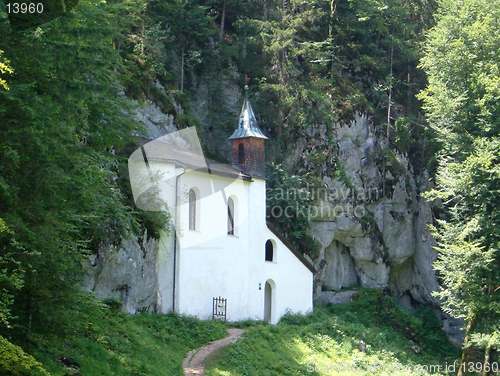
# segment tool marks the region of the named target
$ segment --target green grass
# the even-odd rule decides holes
[[[28,351],[37,358],[52,375],[67,375],[68,370],[63,367],[59,361],[61,357],[69,358],[78,363],[81,375],[90,376],[123,375],[152,376],[156,375],[167,376],[182,375],[181,364],[187,352],[208,342],[226,336],[226,326],[221,322],[204,321],[172,315],[159,315],[149,314],[127,315],[94,300],[95,299],[83,297],[80,305],[69,312],[72,323],[58,335],[47,333],[34,335]]]
[[[374,291],[362,291],[358,299],[348,304],[317,308],[313,314],[306,317],[294,316],[285,317],[277,326],[258,324],[247,327],[245,337],[212,359],[208,371],[207,376],[220,376],[327,375],[424,375],[429,374],[424,367],[451,364],[457,356],[456,351],[448,342],[439,327],[439,323],[430,310],[421,310],[413,314],[403,311],[396,306],[392,299]],[[362,339],[366,344],[366,352],[359,351],[359,344]]]
[[[60,328],[33,335],[23,348],[37,359],[51,375],[69,375],[71,370],[62,366],[60,359],[65,357],[75,362],[81,375],[88,376],[126,375],[143,376],[173,376],[182,374],[181,363],[187,352],[211,341],[225,336],[227,326],[239,326],[247,330],[242,340],[212,357],[207,376],[216,376],[361,375],[427,375],[417,367],[454,362],[457,353],[444,336],[432,312],[425,309],[411,314],[398,308],[392,299],[377,291],[364,290],[353,303],[318,308],[309,316],[287,316],[276,327],[259,322],[244,322],[225,325],[221,322],[205,321],[172,315],[141,314],[132,316],[121,313],[111,304],[107,305],[85,295],[79,298],[79,303],[64,311],[67,316]],[[361,339],[366,345],[366,351],[358,351]],[[15,373],[23,376],[33,373]],[[36,366],[33,359],[28,365]]]

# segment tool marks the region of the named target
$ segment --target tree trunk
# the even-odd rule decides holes
[[[331,51],[330,54],[331,61],[330,64],[330,71],[331,77],[333,80],[334,70],[334,34],[333,30],[334,24],[334,16],[336,9],[336,2],[335,0],[331,0],[330,3],[330,11],[329,28],[328,37]]]
[[[391,45],[390,60],[390,70],[389,81],[390,79],[389,86],[388,102],[387,115],[387,123],[386,138],[387,146],[389,146],[390,138],[390,127],[391,113],[392,101],[393,69],[393,45]]]
[[[184,90],[184,74],[185,56],[185,52],[184,47],[182,47],[181,52],[181,57],[180,82],[180,91],[183,92]]]
[[[225,19],[226,15],[226,0],[223,1],[223,2],[221,18],[220,27],[220,33],[219,38],[222,43],[224,36]]]
[[[145,30],[144,19],[142,19],[141,24],[141,44],[140,48],[141,54],[141,60],[144,56],[145,48],[145,38],[146,40],[145,34]]]
[[[491,370],[490,363],[489,365],[490,359],[491,348],[488,344],[488,346],[486,346],[484,356],[483,367],[482,376],[488,376],[490,373],[490,368]]]
[[[390,122],[391,118],[392,96],[392,86],[393,64],[393,47],[391,44],[390,60],[389,91],[388,95],[387,116],[386,143],[386,147],[389,148],[390,140]],[[386,168],[387,160],[384,154],[383,171],[383,182],[382,189],[383,197],[385,197],[386,191]],[[383,218],[385,218],[385,204],[384,207],[384,213]],[[384,221],[381,225],[384,226]]]
[[[466,375],[466,363],[470,349],[470,348],[465,347],[462,351],[459,367],[457,374],[457,376],[462,376]],[[465,335],[464,342],[464,346],[467,346],[470,336],[471,333],[475,326],[476,322],[476,318],[477,317],[473,316],[467,325]]]

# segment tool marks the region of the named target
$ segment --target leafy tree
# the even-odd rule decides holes
[[[16,324],[28,332],[34,328],[58,329],[65,305],[70,303],[81,276],[83,258],[105,244],[117,243],[138,227],[138,218],[118,184],[119,166],[124,162],[119,151],[132,140],[132,131],[138,128],[129,115],[130,103],[122,93],[121,78],[130,75],[123,58],[113,42],[125,39],[130,30],[130,24],[118,22],[117,14],[125,11],[121,3],[106,3],[89,0],[81,2],[73,12],[34,29],[21,32],[13,29],[4,21],[0,26],[3,37],[0,43],[0,48],[7,52],[16,70],[8,91],[0,92],[0,151],[0,210],[8,231],[2,246],[6,256],[20,263],[25,278],[22,289],[14,294]]]
[[[46,371],[40,363],[30,355],[23,351],[20,347],[13,344],[6,340],[4,337],[0,336],[0,373],[4,375],[21,376],[48,376],[51,374]]]
[[[463,317],[466,322],[466,338],[462,362],[468,361],[472,353],[470,349],[475,345],[484,348],[484,361],[488,360],[495,341],[484,341],[485,336],[494,339],[500,328],[500,304],[498,283],[500,279],[500,231],[499,199],[500,175],[498,151],[500,147],[498,115],[500,93],[499,64],[500,60],[498,26],[500,14],[498,4],[485,0],[444,0],[439,3],[436,26],[429,31],[421,64],[428,75],[428,87],[420,94],[430,125],[435,129],[442,148],[435,188],[428,197],[442,199],[446,215],[439,221],[435,231],[438,241],[439,257],[435,265],[442,280],[442,290],[435,294],[442,300],[444,310],[456,317]],[[478,333],[482,333],[482,340],[478,341]]]

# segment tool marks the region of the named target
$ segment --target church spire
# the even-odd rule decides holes
[[[247,94],[249,86],[245,85],[245,94],[242,109],[239,117],[238,126],[229,138],[232,143],[232,164],[246,174],[251,176],[264,177],[265,163],[265,142],[268,138],[264,134],[258,126],[256,118]]]
[[[249,137],[254,137],[258,138],[267,139],[259,127],[252,107],[250,102],[248,98],[248,85],[245,85],[245,93],[243,105],[241,111],[239,118],[238,126],[233,133],[228,139],[231,140]]]

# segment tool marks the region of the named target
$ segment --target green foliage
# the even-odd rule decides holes
[[[19,292],[23,285],[24,269],[23,270],[22,257],[27,255],[22,248],[16,241],[13,233],[7,226],[4,220],[0,217],[0,325],[9,327],[11,319],[11,308],[15,294]]]
[[[40,363],[30,355],[24,352],[20,347],[13,344],[0,335],[0,374],[12,376],[49,376],[50,374],[43,368],[41,363]]]
[[[409,120],[405,117],[401,117],[396,120],[394,127],[394,134],[395,132],[394,142],[399,151],[403,153],[407,153],[409,151],[412,140],[410,130],[410,124]]]
[[[128,114],[131,105],[121,93],[121,77],[128,75],[125,61],[113,43],[126,38],[130,25],[116,16],[128,9],[130,4],[108,3],[89,0],[81,2],[73,12],[35,29],[22,32],[11,29],[4,19],[0,24],[0,30],[5,37],[0,42],[0,48],[5,51],[15,71],[7,91],[0,92],[0,151],[0,207],[3,219],[12,232],[15,240],[1,245],[21,264],[25,272],[23,288],[16,296],[16,307],[17,324],[28,331],[37,326],[58,328],[58,308],[68,304],[82,272],[81,263],[86,255],[93,252],[102,243],[117,242],[137,226],[136,216],[118,185],[118,170],[125,161],[119,151],[132,140],[131,134],[137,127]]]
[[[165,47],[170,49],[168,56],[172,56],[175,64],[172,68],[176,74],[176,83],[179,90],[183,92],[188,71],[193,72],[204,60],[208,40],[215,32],[212,20],[208,14],[206,8],[200,5],[198,1],[188,0],[182,0],[162,1],[154,0],[149,5],[149,9],[152,15],[153,20],[159,24],[169,37]]]
[[[438,23],[430,32],[424,46],[425,50],[420,64],[427,74],[429,83],[426,89],[420,94],[430,125],[434,127],[445,143],[444,147],[450,155],[468,153],[475,137],[497,136],[499,131],[498,112],[498,103],[500,86],[499,63],[500,59],[498,27],[499,9],[496,2],[484,0],[469,0],[461,2],[454,0],[442,0],[440,4],[437,17]]]
[[[138,220],[142,227],[147,230],[148,236],[152,237],[156,239],[160,239],[162,232],[169,230],[169,216],[162,212],[152,212],[142,211],[138,213]]]
[[[308,224],[310,220],[311,208],[314,203],[313,190],[315,186],[314,181],[307,175],[292,175],[281,165],[273,164],[269,166],[267,178],[267,217],[272,223],[276,224],[281,231],[295,246],[311,256],[315,257],[318,250],[318,245],[307,232]]]
[[[444,289],[435,294],[443,301],[445,309],[454,316],[465,318],[469,323],[479,317],[492,325],[500,313],[500,306],[494,290],[500,277],[498,269],[498,249],[500,218],[496,208],[498,204],[498,188],[500,184],[500,171],[498,157],[499,139],[490,140],[476,138],[473,152],[464,160],[460,162],[449,157],[442,160],[437,177],[438,188],[428,194],[428,197],[440,199],[447,203],[447,218],[439,221],[434,233],[438,241],[437,249],[440,254],[435,266],[442,280]]]
[[[389,149],[385,149],[384,152],[384,162],[386,166],[386,169],[391,172],[392,175],[397,178],[398,177],[402,175],[406,172],[406,170],[404,166],[399,160],[395,152]]]
[[[351,375],[428,375],[424,368],[430,364],[442,365],[446,362],[453,362],[456,353],[439,329],[440,323],[430,310],[422,309],[413,314],[403,311],[395,304],[394,300],[378,291],[363,290],[352,303],[317,308],[314,313],[308,316],[285,316],[276,327],[267,325],[257,324],[246,329],[246,333],[243,339],[223,351],[210,365],[207,375],[330,375],[334,374]],[[366,348],[365,352],[359,351],[362,340]]]
[[[435,264],[441,278],[443,289],[435,294],[441,299],[444,308],[454,316],[465,318],[467,325],[465,346],[470,347],[475,330],[491,339],[497,331],[500,318],[500,305],[498,285],[500,278],[500,230],[500,216],[498,212],[500,175],[498,151],[500,147],[498,112],[500,95],[499,32],[500,9],[497,3],[485,0],[442,0],[439,7],[436,26],[429,32],[425,45],[425,51],[421,64],[428,75],[429,84],[421,95],[430,125],[435,129],[442,148],[436,180],[437,186],[427,197],[443,200],[445,212],[435,231],[438,242],[439,257]],[[485,348],[486,359],[490,348]]]
[[[31,337],[31,351],[53,375],[65,375],[66,371],[59,360],[63,357],[70,359],[77,367],[81,375],[96,376],[142,375],[146,376],[163,375],[181,375],[181,362],[189,351],[226,335],[225,325],[218,321],[200,321],[193,318],[170,315],[159,315],[144,313],[131,316],[97,301],[91,296],[82,295],[78,297],[78,304],[66,309],[66,318],[63,330],[59,334],[41,333]]]
[[[331,9],[329,1],[307,1],[297,0],[286,2],[287,7],[274,6],[275,11],[266,15],[258,14],[236,23],[241,33],[246,36],[251,33],[245,55],[241,63],[241,70],[250,74],[257,81],[264,96],[263,103],[273,104],[265,116],[274,123],[273,128],[277,134],[299,131],[305,127],[313,128],[321,124],[329,124],[333,120],[349,119],[353,112],[359,111],[382,115],[387,107],[388,77],[390,70],[390,55],[393,50],[393,95],[398,102],[406,105],[408,112],[415,104],[415,87],[421,84],[421,77],[416,70],[416,58],[415,43],[420,40],[421,30],[426,27],[431,19],[432,4],[425,2],[406,2],[386,0],[334,2],[335,9]],[[270,70],[261,69],[264,64],[270,66]]]
[[[334,173],[334,177],[339,180],[343,183],[350,189],[354,188],[351,180],[349,176],[348,176],[344,166],[340,163],[339,162],[336,166]]]

